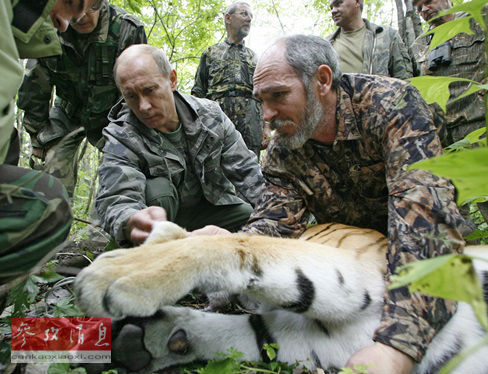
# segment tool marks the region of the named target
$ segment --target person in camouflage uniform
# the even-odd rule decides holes
[[[428,51],[432,35],[417,38],[412,47],[416,62],[416,75],[425,76],[448,76],[473,80],[481,83],[485,74],[487,58],[485,48],[485,32],[474,19],[470,19],[470,26],[474,34],[460,33],[436,48],[430,52]],[[446,111],[443,115],[445,119],[445,130],[442,140],[443,148],[463,139],[469,133],[486,126],[484,97],[477,93],[458,99],[470,86],[470,82],[454,82],[449,85],[450,97],[446,107]],[[417,4],[417,11],[426,22],[431,20],[431,28],[439,26],[449,21],[468,16],[468,14],[451,14],[435,19],[440,11],[449,9],[453,6],[449,0],[429,0]],[[488,202],[477,204],[484,218],[488,223]],[[469,214],[468,206],[462,208],[463,213],[467,218]]]
[[[476,21],[472,18],[469,23],[474,34],[460,33],[430,52],[428,50],[432,35],[428,35],[417,38],[412,47],[416,63],[416,75],[445,76],[468,79],[481,82],[484,77],[486,66],[485,33]],[[454,82],[449,85],[450,99],[447,105],[445,114],[447,131],[447,136],[443,141],[444,147],[462,139],[471,132],[485,126],[485,106],[483,97],[477,94],[471,95],[455,101],[470,86],[469,82]],[[418,5],[416,9],[426,22],[437,16],[440,11],[450,9],[452,5],[449,0],[430,0]],[[431,21],[432,28],[439,26],[451,20],[467,16],[467,14],[450,14]]]
[[[388,236],[387,279],[401,266],[409,262],[462,250],[464,244],[461,233],[467,227],[455,203],[455,190],[449,181],[422,170],[407,171],[409,164],[441,154],[442,150],[430,109],[413,86],[398,79],[358,74],[341,74],[337,58],[330,43],[318,37],[298,35],[279,40],[259,60],[254,78],[254,95],[263,101],[264,118],[276,131],[263,162],[264,189],[257,206],[243,232],[282,237],[298,237],[305,229],[312,213],[318,223],[335,222],[378,230]],[[407,288],[386,291],[381,325],[375,332],[375,345],[358,352],[349,359],[349,364],[373,364],[368,373],[410,373],[413,361],[420,361],[433,337],[451,316],[455,306],[445,300],[409,293]]]
[[[146,43],[146,37],[143,25],[139,20],[104,0],[98,1],[99,9],[94,9],[76,23],[72,23],[66,32],[59,34],[63,53],[59,56],[46,57],[28,61],[27,65],[28,71],[19,90],[18,105],[24,112],[23,124],[31,137],[34,155],[45,161],[45,165],[39,167],[60,179],[67,188],[71,197],[73,194],[77,178],[78,158],[77,154],[80,144],[85,137],[94,145],[102,149],[102,129],[108,124],[107,115],[111,107],[119,100],[120,96],[114,81],[112,72],[116,57],[127,47],[133,44]],[[54,87],[57,94],[51,109],[50,102]]]
[[[236,2],[229,6],[225,13],[225,22],[227,37],[223,43],[214,45],[206,49],[201,56],[199,65],[195,77],[195,83],[191,91],[193,95],[202,98],[207,98],[218,102],[221,108],[231,120],[242,136],[247,146],[259,157],[262,141],[262,111],[260,103],[252,97],[252,80],[257,60],[254,52],[244,45],[244,38],[248,35],[253,16],[249,4],[242,2]]]
[[[359,73],[381,75],[405,79],[412,77],[413,73],[412,62],[406,47],[397,31],[387,25],[376,25],[361,17],[363,8],[363,0],[331,0],[330,7],[333,21],[339,28],[328,38],[338,53],[342,70],[347,73]]]
[[[65,31],[71,18],[80,19],[92,5],[94,0],[75,0],[70,3],[60,0],[48,0],[41,5],[36,1],[4,1],[0,3],[0,50],[0,75],[3,80],[0,91],[0,285],[30,270],[53,249],[65,239],[71,226],[71,216],[66,191],[56,178],[46,174],[5,164],[6,157],[9,151],[11,135],[14,130],[15,103],[14,99],[21,82],[23,70],[18,58],[37,58],[61,53],[61,49],[56,33],[55,26],[61,32]],[[0,287],[0,309],[2,309],[2,302],[6,289]]]
[[[103,131],[105,142],[103,160],[99,170],[100,183],[95,205],[103,226],[121,245],[138,244],[144,240],[151,230],[153,221],[169,219],[191,230],[211,224],[223,226],[231,230],[237,230],[246,222],[260,194],[262,183],[262,176],[256,157],[246,146],[241,136],[216,103],[176,92],[177,76],[161,49],[145,45],[129,47],[118,59],[114,71],[116,81],[127,104],[120,102],[111,111],[109,117],[111,122]]]

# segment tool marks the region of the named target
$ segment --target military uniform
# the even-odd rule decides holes
[[[259,157],[261,147],[263,119],[261,104],[253,98],[253,76],[256,65],[256,56],[254,52],[242,44],[235,44],[226,39],[225,42],[210,47],[202,54],[195,78],[195,84],[190,93],[196,96],[216,101],[220,104],[221,108],[231,120],[242,136],[247,146]]]
[[[80,34],[70,27],[66,32],[59,34],[63,51],[63,55],[42,58],[28,62],[28,70],[19,92],[18,106],[25,111],[23,125],[30,134],[33,146],[46,150],[53,149],[46,156],[45,171],[61,179],[72,196],[76,184],[77,164],[77,150],[85,135],[92,145],[97,145],[101,150],[102,129],[108,124],[107,115],[110,109],[119,99],[120,95],[113,78],[113,66],[117,57],[124,49],[133,44],[147,43],[143,25],[139,20],[120,9],[105,2],[100,10],[99,21],[94,31],[88,34]],[[53,107],[49,108],[53,87],[56,87],[56,96]]]
[[[284,237],[297,237],[305,230],[310,214],[314,215],[318,223],[335,222],[379,230],[388,236],[389,247],[387,256],[389,277],[400,265],[413,261],[461,250],[464,243],[460,231],[465,229],[464,221],[456,206],[453,187],[449,181],[422,170],[407,171],[408,165],[441,154],[441,145],[436,133],[431,112],[415,88],[404,82],[396,79],[355,74],[343,74],[337,93],[337,135],[333,144],[324,144],[309,139],[301,149],[291,150],[272,140],[263,164],[264,186],[262,196],[244,231],[252,233]],[[375,340],[394,347],[419,362],[434,335],[452,314],[454,306],[443,300],[419,295],[410,295],[406,288],[386,292],[382,323],[375,335]]]
[[[245,204],[243,222],[237,225],[226,218],[226,213],[221,209],[222,214],[219,218],[215,208],[235,207],[244,205],[244,201],[236,195],[240,193],[248,203],[254,205],[260,194],[262,186],[262,175],[255,155],[247,149],[240,135],[216,103],[174,92],[176,108],[184,136],[184,146],[173,143],[163,134],[142,124],[127,107],[120,103],[111,110],[110,117],[111,123],[103,131],[105,139],[104,158],[99,170],[100,183],[95,205],[102,220],[103,227],[122,245],[127,244],[125,225],[130,216],[150,205],[161,206],[167,210],[169,220],[174,221],[192,230],[201,227],[205,224],[216,224],[241,227],[247,220],[252,210],[251,205]],[[193,214],[203,215],[202,223],[199,227],[188,217]],[[217,221],[206,220],[212,208],[215,212]],[[189,172],[194,177],[188,178]]]
[[[383,25],[376,25],[363,18],[366,26],[366,33],[364,38],[363,51],[363,62],[362,69],[359,73],[389,76],[401,79],[406,79],[412,77],[413,71],[411,59],[403,42],[397,31],[390,27]],[[338,28],[328,39],[333,46],[336,39],[340,34],[342,28]]]
[[[413,45],[412,49],[417,63],[416,71],[417,75],[448,76],[468,79],[481,82],[484,77],[486,66],[485,39],[485,33],[472,18],[470,22],[473,34],[460,33],[456,35],[448,42],[450,46],[450,64],[440,64],[434,71],[429,68],[430,62],[428,49],[430,44],[431,35],[418,38]],[[485,126],[485,106],[483,97],[477,94],[470,95],[457,101],[452,101],[465,91],[470,84],[466,82],[453,82],[449,87],[451,100],[448,102],[445,115],[447,127],[447,136],[443,141],[444,147],[462,139],[471,132]]]
[[[15,103],[13,101],[22,78],[23,70],[18,58],[33,58],[60,53],[61,49],[56,35],[56,31],[48,19],[50,10],[57,0],[49,0],[41,7],[37,1],[1,1],[0,6],[0,25],[2,31],[0,35],[0,75],[3,81],[0,87],[0,283],[19,275],[29,270],[52,249],[62,242],[68,235],[71,223],[71,215],[65,189],[54,177],[45,174],[4,164],[13,129]]]

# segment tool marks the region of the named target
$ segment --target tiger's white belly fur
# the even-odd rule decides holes
[[[171,223],[165,222],[159,225],[144,245],[131,249],[123,249],[106,253],[78,275],[76,286],[79,306],[91,316],[116,318],[141,317],[131,320],[145,328],[144,342],[152,357],[150,366],[139,372],[150,372],[174,365],[210,359],[232,347],[244,354],[243,359],[255,361],[264,359],[261,350],[263,343],[276,342],[280,347],[277,353],[277,360],[293,363],[297,361],[310,368],[343,367],[350,356],[361,348],[373,344],[372,336],[379,323],[383,304],[386,239],[380,233],[336,224],[316,226],[305,233],[302,240],[282,239],[234,234],[230,235],[186,238],[186,231]],[[435,338],[422,362],[415,369],[415,373],[434,373],[455,353],[478,342],[485,334],[468,305],[460,303],[456,314]],[[244,294],[261,305],[259,313],[252,315],[226,315],[173,306],[179,299],[195,288],[207,293],[217,291]],[[488,374],[488,345],[458,366],[453,374]],[[488,288],[488,263],[476,262],[477,270]],[[488,259],[488,247],[480,247],[467,250]]]

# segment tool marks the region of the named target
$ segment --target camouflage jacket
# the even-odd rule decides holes
[[[443,65],[434,70],[429,70],[429,54],[428,50],[430,42],[431,34],[417,39],[412,46],[416,62],[416,75],[445,76],[449,76],[468,79],[481,82],[484,76],[486,67],[485,38],[485,33],[474,19],[470,19],[471,28],[474,32],[472,35],[461,33],[454,36],[449,42],[451,49],[451,62],[448,66]],[[464,135],[479,128],[485,126],[485,107],[483,97],[477,94],[473,94],[456,101],[452,101],[462,94],[469,86],[469,82],[454,82],[449,85],[450,95],[450,100],[447,105],[447,110],[445,116],[448,129],[460,126],[466,127],[465,131],[462,132]],[[458,18],[466,16],[463,14],[458,14]],[[460,139],[452,139],[449,143]]]
[[[356,74],[344,74],[337,92],[337,136],[333,144],[324,144],[309,140],[301,149],[291,150],[282,146],[273,140],[269,147],[263,165],[264,186],[262,196],[243,231],[274,236],[297,237],[305,230],[310,214],[315,216],[318,223],[335,222],[379,230],[388,236],[388,277],[402,264],[443,254],[462,248],[463,242],[460,232],[465,223],[457,208],[454,195],[455,191],[449,181],[422,170],[407,171],[407,167],[414,162],[441,154],[441,146],[435,130],[431,111],[415,88],[403,81],[391,78]],[[375,340],[392,346],[419,361],[436,332],[451,315],[453,307],[442,300],[410,294],[406,288],[386,292],[382,323],[375,335]]]
[[[365,19],[363,19],[366,25],[366,33],[364,38],[363,53],[363,62],[362,71],[357,73],[380,75],[388,76],[403,79],[411,78],[413,74],[412,62],[406,47],[397,31],[388,26],[382,25],[376,25]],[[339,27],[328,39],[333,45],[341,30]]]
[[[50,125],[49,116],[51,95],[54,87],[56,87],[55,105],[61,108],[70,120],[71,130],[80,126],[84,126],[91,144],[96,144],[101,137],[102,128],[108,124],[107,115],[110,109],[119,99],[120,95],[113,78],[113,66],[118,55],[128,46],[147,42],[143,24],[133,16],[106,2],[101,9],[98,25],[93,32],[87,35],[82,35],[70,28],[64,33],[59,33],[63,52],[61,56],[47,57],[28,62],[29,70],[25,76],[19,92],[18,106],[25,111],[23,124],[29,133],[35,146],[41,146],[65,135],[66,129],[60,129]]]
[[[247,93],[251,98],[253,89],[253,76],[257,61],[255,53],[250,49],[241,44],[236,44],[231,42],[226,39],[225,42],[211,46],[205,50],[201,56],[200,63],[195,78],[195,84],[191,91],[192,94],[198,97],[207,98],[214,100],[229,91],[237,91],[243,93]]]
[[[61,54],[61,47],[54,28],[49,18],[49,12],[55,4],[56,0],[45,1],[41,6],[37,0],[25,1],[6,0],[0,6],[0,44],[1,48],[0,59],[0,74],[2,81],[0,88],[0,164],[4,162],[10,142],[10,137],[14,127],[15,104],[14,99],[22,78],[23,70],[18,58],[36,58],[42,56]],[[29,17],[24,16],[29,13]]]
[[[103,227],[120,243],[125,239],[124,227],[129,217],[136,212],[145,208],[145,191],[146,179],[160,177],[168,178],[177,186],[184,177],[185,168],[189,167],[180,155],[164,142],[170,142],[159,135],[156,130],[148,128],[139,122],[132,112],[122,109],[121,102],[110,111],[109,118],[111,122],[103,131],[105,141],[103,161],[99,170],[100,184],[95,206],[102,220]],[[236,189],[254,206],[261,192],[262,178],[256,155],[247,149],[240,135],[216,103],[175,92],[176,108],[188,147],[193,169],[201,184],[204,197],[211,203],[217,205],[229,205],[243,202],[236,194]]]

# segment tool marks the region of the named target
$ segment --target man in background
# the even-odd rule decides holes
[[[388,26],[382,25],[375,25],[366,19],[362,18],[363,0],[332,0],[330,4],[331,14],[334,22],[338,28],[333,34],[328,37],[339,57],[341,69],[344,73],[357,73],[381,75],[404,79],[412,77],[413,72],[411,59],[403,42],[397,31]]]
[[[85,136],[91,144],[101,149],[103,145],[101,131],[108,123],[107,115],[110,109],[120,98],[120,94],[114,82],[112,73],[116,58],[125,48],[133,44],[147,43],[143,24],[133,16],[103,0],[96,0],[91,9],[80,20],[71,20],[69,28],[59,35],[63,54],[28,61],[27,65],[28,71],[19,90],[18,107],[24,110],[23,125],[31,137],[32,147],[31,166],[44,170],[60,179],[72,198],[76,184],[78,164],[78,149]],[[50,106],[54,88],[56,95],[53,106]],[[35,167],[35,159],[41,161],[41,165]]]
[[[190,230],[198,229],[206,225],[220,225],[231,231],[236,231],[246,223],[261,192],[262,178],[256,155],[247,148],[240,134],[215,102],[179,93],[176,89],[178,76],[162,50],[148,45],[135,45],[125,50],[117,60],[114,70],[115,79],[126,103],[121,102],[112,109],[109,116],[111,123],[103,131],[105,141],[103,160],[99,170],[99,189],[95,204],[103,226],[121,245],[141,244],[150,233],[154,222],[164,220],[172,221]]]
[[[224,112],[228,116],[242,136],[248,148],[259,156],[261,150],[263,126],[261,105],[252,96],[253,85],[252,80],[256,64],[256,54],[244,44],[244,38],[249,34],[253,16],[249,3],[239,1],[230,5],[225,12],[224,18],[227,36],[224,42],[212,46],[203,52],[195,78],[195,84],[191,91],[194,96],[217,101]]]
[[[473,18],[469,22],[473,34],[459,33],[449,40],[438,46],[431,51],[428,51],[432,38],[432,34],[420,37],[414,42],[412,49],[415,56],[416,75],[425,76],[448,76],[473,80],[481,83],[485,75],[487,58],[485,48],[485,32]],[[485,103],[483,95],[477,93],[458,99],[470,86],[470,82],[452,82],[449,86],[450,98],[446,106],[446,111],[443,115],[445,119],[445,131],[442,131],[442,146],[446,147],[461,140],[470,133],[486,126],[485,113]],[[467,16],[467,14],[450,14],[437,18],[440,11],[451,9],[452,5],[451,0],[428,0],[418,2],[416,9],[423,19],[431,24],[430,29],[443,25],[447,22]],[[485,221],[488,222],[488,202],[477,203],[480,211]],[[461,210],[465,216],[469,217],[469,206],[464,206]],[[437,111],[442,111],[437,106]]]
[[[0,87],[0,284],[22,275],[30,270],[67,237],[71,224],[71,214],[65,188],[55,178],[44,173],[21,168],[5,163],[6,156],[9,152],[11,135],[14,130],[15,103],[14,99],[22,79],[23,69],[18,58],[36,58],[61,54],[61,49],[55,27],[61,32],[66,31],[69,21],[82,19],[93,5],[93,0],[74,0],[70,2],[62,0],[49,0],[40,6],[38,1],[4,1],[0,3],[0,75],[3,81]],[[6,289],[0,288],[0,310]]]

